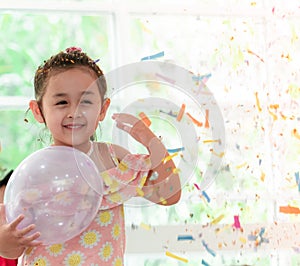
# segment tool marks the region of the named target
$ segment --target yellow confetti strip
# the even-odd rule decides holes
[[[212,143],[216,142],[220,143],[220,140],[204,140],[203,142],[204,144],[208,143]]]
[[[178,155],[178,152],[175,152],[174,154],[166,156],[162,161],[164,162],[162,163],[165,163],[172,159],[174,157]]]
[[[137,187],[136,186],[136,191],[139,196],[143,197],[144,196],[144,192],[141,188]]]
[[[225,216],[222,214],[216,218],[212,221],[211,222],[212,225],[215,224],[219,223]]]
[[[182,257],[180,257],[168,251],[166,251],[165,255],[170,257],[186,263],[188,263],[188,259],[186,259]]]
[[[180,169],[179,168],[175,168],[171,171],[175,174],[176,174],[180,172]]]
[[[166,199],[165,199],[162,197],[161,196],[159,200],[162,204],[166,205],[167,203]]]
[[[239,240],[244,244],[246,244],[247,240],[243,237],[240,237]]]
[[[238,169],[239,169],[247,165],[247,162],[244,163],[235,167]]]
[[[142,222],[141,221],[140,227],[146,230],[150,230],[151,228],[151,226]]]

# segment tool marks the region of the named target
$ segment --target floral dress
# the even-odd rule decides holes
[[[21,265],[32,266],[56,266],[60,265],[73,266],[119,266],[123,265],[123,259],[125,248],[125,231],[123,205],[124,201],[130,198],[138,195],[146,180],[150,166],[149,155],[137,155],[129,154],[124,157],[122,161],[118,161],[115,155],[111,144],[106,144],[111,157],[114,163],[114,167],[104,171],[100,175],[103,180],[105,189],[104,194],[100,208],[96,216],[90,225],[82,233],[70,240],[64,243],[45,246],[45,245],[27,249],[23,255]],[[89,154],[94,161],[95,154],[99,153],[98,144],[93,142],[94,150]]]

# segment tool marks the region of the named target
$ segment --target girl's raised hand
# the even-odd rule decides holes
[[[33,247],[41,244],[41,242],[36,240],[41,234],[37,232],[33,234],[27,235],[36,227],[33,224],[21,229],[16,228],[21,222],[24,218],[24,215],[19,215],[15,220],[10,223],[6,222],[5,208],[4,204],[0,204],[0,255],[7,258],[17,258],[22,255],[22,254],[27,247]]]
[[[143,121],[134,116],[130,114],[123,113],[119,113],[117,114],[113,114],[112,117],[116,122],[116,126],[121,129],[130,134],[135,140],[139,142],[146,147],[149,147],[150,143],[153,138],[156,138],[155,134],[150,130],[148,126],[145,125]]]

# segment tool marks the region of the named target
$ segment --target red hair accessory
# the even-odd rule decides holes
[[[67,54],[68,53],[76,51],[81,52],[82,52],[82,49],[79,47],[72,46],[74,47],[70,47],[65,50]]]

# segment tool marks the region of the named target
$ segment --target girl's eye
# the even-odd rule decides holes
[[[56,105],[63,105],[67,104],[67,101],[63,100],[58,102],[57,101]]]
[[[81,103],[86,104],[91,104],[93,103],[89,100],[82,100]]]

